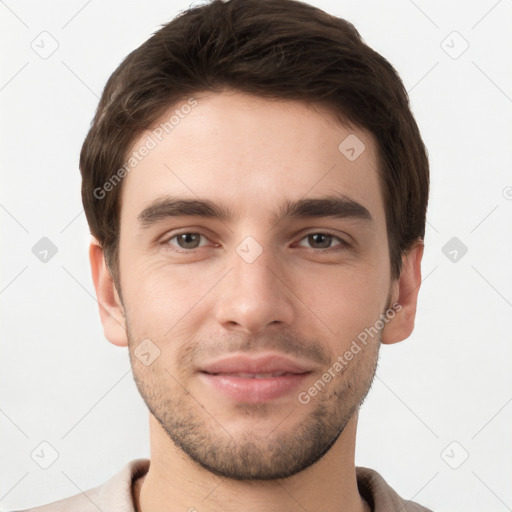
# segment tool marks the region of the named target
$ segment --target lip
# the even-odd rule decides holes
[[[256,356],[251,356],[244,354],[234,354],[205,364],[200,367],[200,371],[212,374],[223,374],[227,373],[232,374],[236,373],[257,374],[261,374],[282,372],[294,374],[300,374],[312,371],[312,368],[306,364],[278,354],[267,353]]]
[[[266,354],[255,357],[246,355],[235,354],[206,364],[199,370],[199,376],[203,383],[226,396],[239,402],[250,403],[259,403],[271,401],[289,394],[302,383],[312,370],[308,365],[277,354]]]

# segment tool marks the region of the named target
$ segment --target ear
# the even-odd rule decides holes
[[[409,337],[414,328],[417,304],[417,299],[421,283],[421,262],[424,249],[424,245],[422,240],[418,240],[407,252],[402,258],[402,270],[399,278],[393,284],[392,300],[389,307],[392,307],[397,302],[396,312],[394,317],[386,323],[382,331],[382,336],[381,341],[385,344],[391,344],[402,341]]]
[[[128,339],[127,339],[124,309],[116,289],[114,281],[107,266],[103,249],[97,240],[93,236],[89,249],[89,257],[91,266],[92,276],[96,292],[100,316],[104,331],[105,337],[113,344],[117,346],[128,346]]]

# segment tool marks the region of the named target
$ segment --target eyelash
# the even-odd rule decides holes
[[[318,249],[310,248],[309,251],[328,253],[350,249],[351,245],[343,239],[327,231],[313,231],[303,235],[299,242],[310,236],[319,234],[329,236],[339,241],[340,243],[332,247],[325,249]],[[200,235],[209,240],[205,234],[197,231],[184,231],[175,233],[171,236],[164,239],[162,243],[165,246],[170,246],[170,241],[181,235],[188,234]],[[185,254],[192,254],[201,248],[201,246],[193,249],[180,249],[173,245],[172,251],[178,253]]]

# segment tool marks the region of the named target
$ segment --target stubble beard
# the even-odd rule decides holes
[[[162,427],[174,444],[196,463],[216,475],[237,480],[272,480],[286,478],[303,471],[323,457],[334,444],[362,403],[370,390],[377,368],[380,343],[380,337],[369,344],[351,361],[349,365],[306,405],[295,400],[277,414],[272,404],[237,404],[236,409],[244,416],[250,415],[254,421],[263,420],[271,414],[275,417],[265,434],[257,435],[253,432],[232,435],[221,417],[215,417],[208,412],[208,403],[203,403],[200,396],[192,396],[168,371],[164,370],[158,360],[148,367],[144,367],[134,357],[132,348],[136,346],[136,340],[128,328],[131,365],[136,385],[150,412]]]

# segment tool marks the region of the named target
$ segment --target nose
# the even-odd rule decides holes
[[[282,327],[288,327],[292,325],[298,300],[294,295],[292,283],[275,256],[265,249],[254,261],[247,260],[237,254],[230,260],[231,270],[219,284],[216,300],[216,319],[225,329],[252,334],[257,333],[271,326]]]

